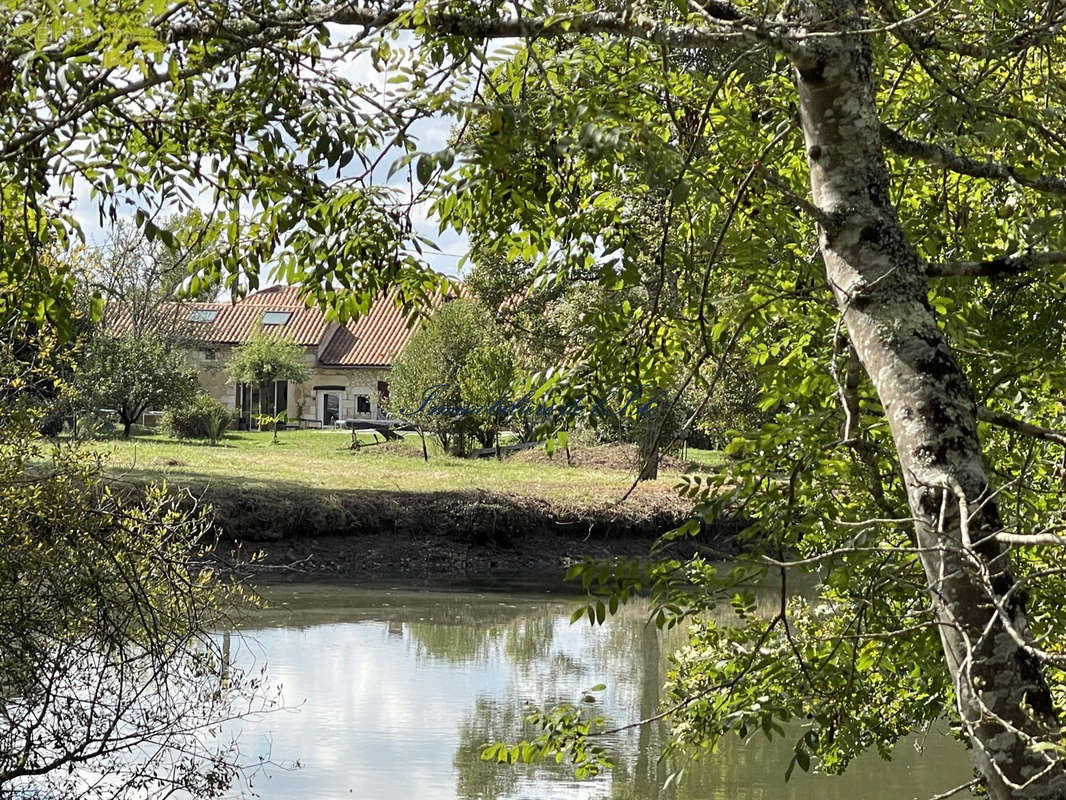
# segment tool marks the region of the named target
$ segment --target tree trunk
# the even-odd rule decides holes
[[[825,215],[818,231],[826,272],[853,346],[883,405],[902,468],[921,553],[947,665],[954,683],[958,710],[973,745],[973,758],[991,798],[1066,798],[1066,773],[1053,757],[1027,748],[1027,740],[1046,738],[1047,731],[1058,727],[1057,714],[1037,660],[1017,644],[993,604],[1001,601],[1016,631],[1028,636],[1024,602],[1017,593],[1002,601],[1013,581],[1004,547],[990,538],[1001,526],[977,436],[975,403],[972,392],[939,328],[927,301],[927,283],[915,251],[903,234],[890,199],[888,177],[880,144],[868,40],[863,34],[809,38],[810,57],[794,60],[814,205]],[[840,2],[829,25],[856,30],[864,24],[855,9]]]
[[[665,408],[660,404],[649,414],[645,416],[644,429],[641,433],[638,450],[639,468],[638,481],[654,480],[658,479],[658,470],[661,457],[661,447],[662,443],[660,440],[665,419]]]
[[[640,467],[637,480],[642,481],[655,480],[658,478],[659,454],[657,448],[645,448],[648,442],[642,441],[641,453],[639,457],[640,461]]]
[[[142,406],[138,409],[129,409],[124,403],[118,410],[118,414],[123,427],[122,438],[126,439],[130,438],[132,426],[147,406],[147,405]]]

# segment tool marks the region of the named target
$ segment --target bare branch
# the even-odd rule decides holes
[[[431,36],[460,36],[473,40],[500,38],[535,38],[549,36],[584,34],[608,34],[641,39],[671,47],[698,49],[744,46],[752,42],[769,45],[786,52],[799,52],[799,45],[785,36],[780,28],[749,17],[724,1],[704,5],[704,15],[712,21],[706,26],[672,25],[648,16],[596,12],[572,15],[495,17],[428,12],[424,23],[415,26],[409,7],[383,10],[338,3],[322,3],[264,18],[241,16],[222,21],[208,20],[167,25],[164,36],[170,43],[208,38],[241,38],[256,37],[269,30],[297,30],[324,23],[379,28],[388,26],[413,29]]]
[[[928,800],[944,800],[962,792],[970,789],[980,784],[982,779],[976,778],[951,789],[933,796]]]
[[[1046,532],[1041,532],[1029,534],[1015,534],[1004,532],[999,532],[995,534],[996,540],[1004,544],[1012,546],[1024,546],[1047,545],[1063,546],[1066,545],[1066,538],[1057,534]]]
[[[1016,253],[984,261],[952,261],[927,264],[925,270],[928,277],[1002,277],[1020,274],[1036,267],[1059,264],[1066,264],[1066,251],[1053,251],[1037,252],[1027,250],[1020,253]]]
[[[978,408],[978,419],[1031,437],[1050,442],[1066,447],[1066,432],[1059,431],[1030,423],[990,409],[982,406]]]
[[[1066,195],[1066,179],[1042,175],[1034,177],[1027,176],[1019,166],[990,161],[980,161],[957,153],[941,145],[910,138],[882,123],[880,133],[882,142],[887,148],[900,155],[929,163],[959,174],[999,181],[1009,181],[1042,192],[1059,195]]]

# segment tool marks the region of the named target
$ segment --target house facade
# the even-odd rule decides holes
[[[237,302],[185,302],[171,310],[177,333],[198,373],[200,387],[234,411],[237,427],[254,427],[255,414],[286,412],[289,423],[309,427],[328,427],[340,420],[384,418],[380,402],[388,396],[388,383],[391,366],[414,332],[404,311],[397,305],[395,292],[380,296],[367,313],[345,324],[327,321],[324,312],[316,307],[308,308],[298,296],[298,286],[275,286],[254,292]],[[302,383],[279,381],[265,387],[229,382],[224,369],[235,348],[247,342],[259,328],[272,337],[291,339],[303,347],[310,378]]]

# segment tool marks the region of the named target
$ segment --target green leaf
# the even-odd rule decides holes
[[[431,155],[425,154],[418,158],[416,165],[416,176],[420,183],[424,185],[429,183],[431,177],[434,169],[434,161]]]

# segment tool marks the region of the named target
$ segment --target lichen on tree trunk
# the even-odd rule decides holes
[[[882,403],[895,442],[945,656],[955,688],[958,711],[967,728],[976,765],[992,798],[1060,798],[1066,796],[1066,773],[1054,759],[1029,746],[1060,726],[1038,661],[1016,641],[1017,634],[1028,635],[1024,605],[1017,593],[1007,594],[1014,582],[1005,548],[992,538],[1001,526],[978,439],[974,396],[937,324],[927,300],[928,287],[913,246],[906,239],[889,196],[889,181],[881,146],[868,40],[864,34],[845,32],[862,28],[857,9],[837,6],[833,24],[844,33],[808,39],[807,57],[793,59],[814,204],[822,214],[819,236],[828,281],[839,306],[849,338]]]

